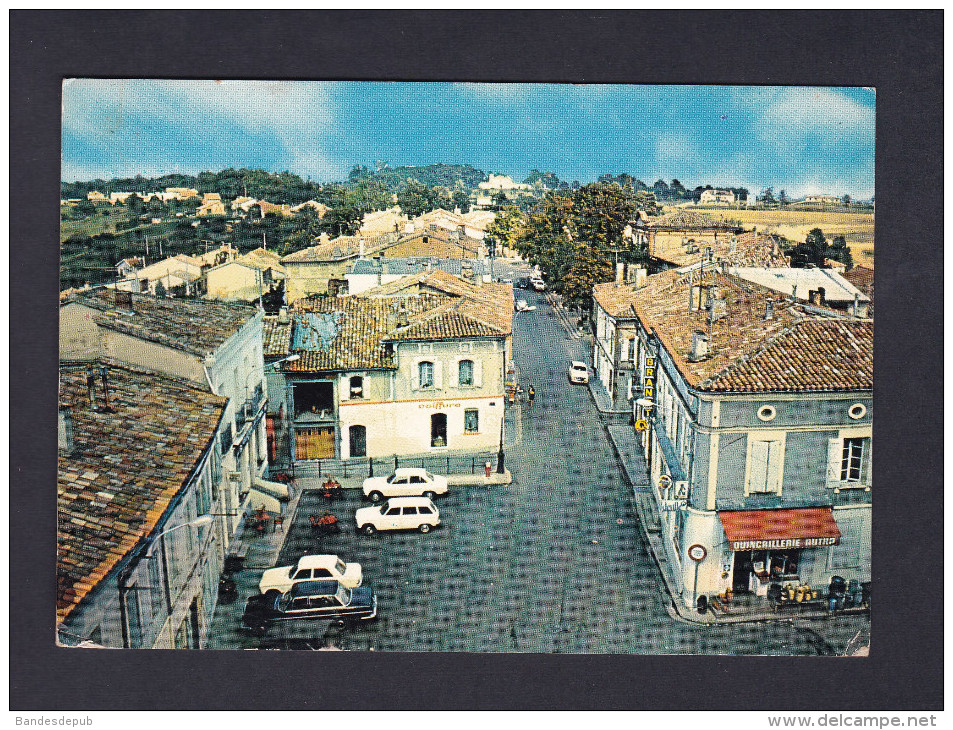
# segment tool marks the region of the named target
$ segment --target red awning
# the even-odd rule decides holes
[[[762,550],[824,547],[838,544],[841,534],[829,508],[810,508],[806,509],[791,509],[744,511],[718,512],[732,550]]]

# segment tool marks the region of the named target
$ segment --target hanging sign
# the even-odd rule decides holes
[[[654,393],[656,361],[655,356],[646,356],[642,381],[644,397],[650,399],[654,397]]]

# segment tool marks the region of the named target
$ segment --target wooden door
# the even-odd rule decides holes
[[[296,459],[304,460],[309,459],[334,458],[334,426],[326,427],[300,428],[296,430],[295,451]]]

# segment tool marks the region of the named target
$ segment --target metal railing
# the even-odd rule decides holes
[[[328,474],[340,478],[378,476],[389,474],[393,469],[410,467],[423,468],[433,473],[444,475],[453,474],[478,474],[483,472],[486,462],[490,462],[493,469],[497,468],[498,453],[493,452],[462,454],[392,456],[382,457],[359,457],[347,459],[319,459],[296,461],[294,465],[295,476],[315,477],[322,478]]]

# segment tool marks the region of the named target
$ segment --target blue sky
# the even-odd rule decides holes
[[[647,182],[677,178],[689,188],[699,184],[746,186],[755,193],[768,185],[794,196],[822,192],[868,199],[874,192],[875,92],[865,88],[514,84],[71,79],[63,84],[62,178],[67,181],[247,167],[293,172],[323,182],[343,179],[354,164],[421,165],[435,163],[461,163],[523,179],[532,168],[555,172],[561,179],[591,181],[604,173],[628,173]]]

